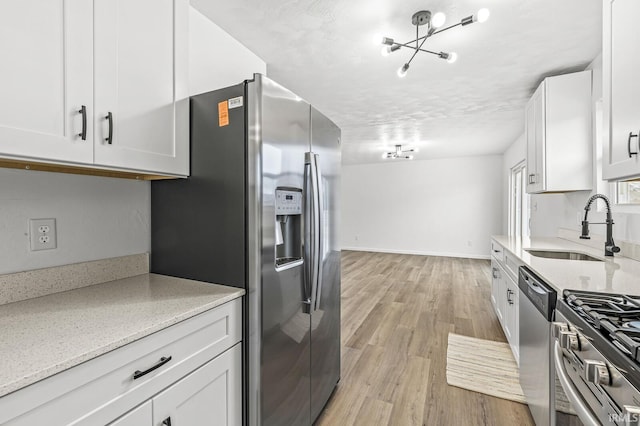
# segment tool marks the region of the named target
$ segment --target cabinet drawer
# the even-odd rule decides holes
[[[504,250],[502,246],[494,241],[492,241],[491,244],[491,254],[494,258],[500,262],[503,262],[504,258]]]
[[[0,423],[8,422],[12,425],[57,424],[87,425],[106,424],[196,369],[241,340],[241,299],[237,299],[174,325],[6,396],[1,401]],[[134,372],[150,371],[134,380]],[[168,361],[154,369],[164,356]]]
[[[511,279],[517,283],[519,274],[519,267],[521,266],[521,262],[513,255],[507,252],[504,256],[504,264],[506,272],[510,275]]]

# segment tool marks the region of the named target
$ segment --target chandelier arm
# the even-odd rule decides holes
[[[408,48],[419,51],[423,52],[428,53],[439,56],[439,54],[438,52],[434,52],[426,49],[420,48],[416,49],[416,47],[410,45],[409,43],[405,44],[395,43],[395,45]]]
[[[417,41],[426,39],[436,34],[440,33],[458,26],[460,26],[463,24],[460,22],[457,23],[452,25],[448,27],[443,28],[430,34],[426,34],[425,36],[419,37],[416,39],[403,44],[399,43],[394,43],[396,44],[407,47],[414,47],[410,46],[406,46],[408,45],[415,42],[417,45]]]
[[[460,22],[457,23],[452,25],[448,27],[446,27],[437,31],[434,32],[430,35],[434,35],[445,31],[458,26],[462,25],[462,23]]]
[[[407,42],[403,44],[402,43],[394,42],[394,44],[401,45],[401,46],[410,47],[414,49],[416,48],[414,47],[409,45],[413,43],[417,43],[419,41],[430,37],[431,35],[428,34],[426,35],[413,40]]]
[[[428,37],[428,35],[425,37],[417,48],[415,48],[415,50],[413,54],[409,60],[406,64],[410,64],[418,52],[418,51],[422,50],[422,46],[426,41]],[[416,43],[417,45],[417,41],[416,39]],[[428,53],[432,53],[434,52],[430,52]]]

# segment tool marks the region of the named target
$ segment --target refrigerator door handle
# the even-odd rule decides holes
[[[309,175],[311,182],[311,190],[306,192],[306,196],[309,197],[310,205],[310,215],[311,221],[307,223],[311,228],[309,234],[309,241],[306,242],[310,248],[305,252],[309,254],[309,273],[307,274],[310,290],[310,311],[315,310],[318,279],[318,238],[319,234],[318,230],[319,226],[318,207],[318,189],[317,174],[315,156],[312,152],[305,153],[305,166],[309,165]]]
[[[317,228],[318,233],[316,237],[317,243],[317,251],[315,256],[317,264],[317,281],[314,311],[320,309],[320,303],[323,284],[323,265],[324,243],[324,226],[323,221],[324,203],[322,177],[320,166],[319,155],[315,153],[314,157],[316,176],[316,182],[317,206],[316,210]]]
[[[309,159],[309,154],[305,153],[303,193],[305,198],[303,209],[304,214],[303,218],[304,228],[304,244],[303,248],[304,252],[304,260],[303,265],[304,269],[303,284],[303,303],[305,306],[304,313],[310,313],[311,309],[311,296],[312,268],[311,261],[312,257],[311,238],[310,226],[311,222],[311,209],[309,204],[310,198],[307,197],[311,190],[310,179],[310,171],[311,165]]]

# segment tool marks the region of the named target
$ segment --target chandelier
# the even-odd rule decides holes
[[[395,145],[395,151],[389,152],[384,153],[382,157],[384,159],[409,159],[409,160],[413,159],[413,155],[410,154],[417,152],[419,150],[415,149],[402,150],[402,145]]]
[[[416,39],[405,43],[398,43],[392,38],[386,37],[382,37],[382,55],[386,56],[402,48],[408,48],[414,51],[412,56],[403,66],[399,68],[397,73],[400,78],[405,77],[412,61],[418,52],[423,52],[435,55],[449,63],[455,62],[458,55],[454,52],[438,52],[427,50],[422,47],[428,38],[445,31],[458,26],[465,26],[475,22],[485,22],[489,17],[490,13],[488,9],[483,8],[479,10],[477,14],[468,16],[457,23],[443,28],[446,18],[444,13],[440,12],[433,14],[427,10],[418,11],[412,15],[412,23],[416,29]],[[426,35],[420,36],[420,27],[426,25]]]

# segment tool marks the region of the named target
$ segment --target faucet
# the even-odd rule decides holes
[[[596,194],[589,198],[585,207],[585,214],[584,219],[582,222],[582,232],[579,239],[590,239],[589,232],[588,212],[589,212],[591,205],[596,199],[600,198],[605,202],[607,211],[606,216],[606,221],[603,223],[592,223],[595,224],[606,224],[605,256],[611,256],[620,251],[619,247],[615,245],[612,235],[613,222],[609,199],[604,195],[600,194]]]

